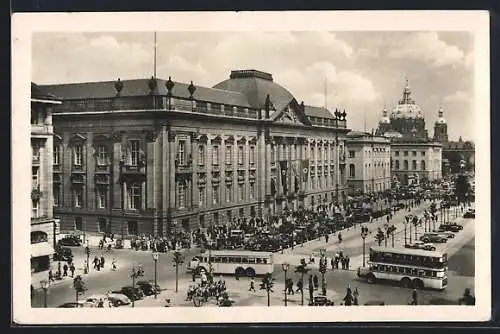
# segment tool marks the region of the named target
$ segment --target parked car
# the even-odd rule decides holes
[[[424,242],[425,243],[437,242],[440,243],[446,243],[448,238],[445,236],[441,235],[437,233],[426,233],[420,237],[420,241]]]
[[[57,245],[55,249],[54,260],[55,261],[65,261],[65,262],[74,260],[73,259],[73,256],[71,248],[63,247],[61,245]]]
[[[58,241],[58,244],[62,246],[80,246],[82,245],[82,241],[79,236],[73,235],[69,235],[64,237]]]
[[[316,295],[318,296],[314,296],[312,301],[311,302],[311,306],[334,306],[334,302],[333,301],[328,299],[326,296],[322,295]]]
[[[150,296],[160,292],[161,290],[160,286],[158,285],[155,286],[154,282],[144,281],[138,281],[136,284],[142,291],[145,296]]]
[[[453,232],[449,231],[442,231],[442,230],[437,232],[438,234],[445,237],[449,239],[455,237],[455,234]]]
[[[431,251],[435,251],[436,249],[435,245],[431,243],[425,243],[421,241],[416,241],[415,243],[411,244],[406,244],[405,246],[406,248],[419,249]]]
[[[129,305],[131,304],[131,300],[125,295],[120,293],[111,293],[107,295],[108,300],[111,302],[114,307],[117,307]]]
[[[128,297],[129,299],[134,301],[142,299],[144,296],[144,295],[141,289],[136,287],[135,288],[128,286],[124,287],[122,287],[121,290],[116,291],[112,291],[112,293],[117,293],[122,294]]]
[[[454,232],[458,232],[463,229],[463,226],[453,223],[449,224],[441,224],[438,229],[439,232],[443,232],[447,231]]]
[[[475,209],[468,209],[463,216],[463,218],[475,218]]]
[[[86,298],[85,298],[84,302],[88,304],[92,307],[98,307],[98,305],[101,299],[103,302],[103,307],[110,307],[110,304],[107,296],[105,295],[92,295]]]

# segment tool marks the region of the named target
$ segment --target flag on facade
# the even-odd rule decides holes
[[[280,166],[281,182],[283,189],[283,193],[287,194],[288,188],[287,180],[288,178],[288,162],[285,160],[281,161],[280,162]]]
[[[302,180],[306,181],[308,180],[309,170],[309,160],[303,159],[302,162],[302,167],[301,165],[302,173]]]

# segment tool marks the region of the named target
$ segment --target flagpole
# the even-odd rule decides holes
[[[157,74],[156,70],[157,64],[157,34],[155,30],[154,35],[154,68],[154,78],[156,78]]]

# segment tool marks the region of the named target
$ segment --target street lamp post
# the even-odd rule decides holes
[[[366,264],[365,259],[365,240],[368,234],[368,228],[363,226],[361,228],[361,236],[363,240],[363,266],[364,268]]]
[[[287,305],[287,272],[289,268],[289,263],[285,262],[283,263],[282,264],[282,268],[284,272],[285,287],[284,294],[285,292],[285,297],[284,302],[286,307]]]
[[[132,269],[130,276],[132,279],[132,289],[135,295],[135,288],[136,278],[141,277],[144,275],[143,270],[140,266],[136,269],[134,266]],[[132,307],[135,307],[135,298],[131,298],[132,300]]]
[[[89,262],[90,250],[89,245],[87,240],[86,248],[85,249],[87,261],[86,262],[86,274],[90,273],[89,272]]]
[[[157,264],[159,257],[159,253],[157,252],[153,252],[152,255],[152,257],[154,261],[154,284],[155,282],[154,290],[154,294],[155,292],[154,298],[157,299],[157,293],[158,295],[157,286]]]
[[[46,280],[42,280],[40,282],[41,288],[42,288],[44,293],[44,297],[43,302],[44,308],[47,308],[47,293],[49,282]]]

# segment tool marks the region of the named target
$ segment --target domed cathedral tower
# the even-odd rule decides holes
[[[447,124],[445,119],[443,116],[443,109],[441,106],[438,111],[438,118],[435,123],[434,130],[434,140],[438,141],[442,143],[448,143]]]
[[[378,129],[377,127],[376,134],[377,136],[381,136],[385,134],[387,132],[391,131],[391,122],[388,115],[388,110],[385,105],[384,108],[382,112],[382,117],[379,122]]]
[[[428,139],[428,134],[425,128],[425,121],[423,113],[421,109],[411,97],[411,90],[408,84],[408,80],[406,80],[406,84],[404,89],[402,98],[394,108],[390,117],[392,130],[400,133],[405,137],[411,137],[424,139]]]

